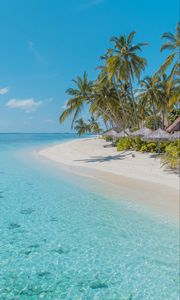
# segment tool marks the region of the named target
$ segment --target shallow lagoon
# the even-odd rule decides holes
[[[1,204],[0,219],[0,300],[58,299],[86,300],[94,299],[105,300],[142,300],[172,300],[178,299],[178,232],[177,228],[150,216],[144,214],[131,206],[124,205],[124,201],[114,201],[107,196],[102,196],[97,189],[88,188],[87,179],[85,185],[78,185],[73,175],[62,173],[58,176],[44,167],[40,161],[38,166],[36,161],[29,162],[22,158],[19,151],[27,152],[32,149],[51,143],[68,140],[75,137],[71,135],[32,135],[1,135],[0,136],[0,200]]]

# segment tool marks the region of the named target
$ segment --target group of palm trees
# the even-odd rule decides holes
[[[98,133],[101,131],[99,124],[99,120],[103,129],[106,128],[115,128],[120,131],[127,128],[138,129],[148,124],[152,129],[163,128],[167,127],[173,112],[177,115],[179,100],[180,102],[180,84],[179,86],[180,64],[179,60],[180,52],[180,22],[176,27],[176,33],[164,33],[161,38],[166,40],[162,46],[161,51],[168,50],[170,53],[163,65],[159,67],[155,74],[151,77],[147,76],[141,80],[141,76],[147,64],[147,60],[139,55],[143,48],[149,44],[141,43],[134,44],[133,41],[135,34],[134,30],[127,36],[113,37],[111,40],[113,47],[108,49],[105,54],[101,57],[102,62],[102,66],[97,67],[99,73],[96,80],[90,81],[86,72],[84,72],[83,77],[77,77],[74,81],[75,87],[67,89],[67,93],[70,98],[66,105],[66,109],[60,115],[60,123],[64,122],[68,117],[72,117],[72,126],[80,135],[87,132]],[[79,119],[80,115],[85,107],[87,107],[90,115],[88,122],[85,122],[82,117]]]

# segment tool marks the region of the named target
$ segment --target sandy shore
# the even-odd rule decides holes
[[[162,167],[160,159],[151,154],[145,154],[131,151],[117,152],[115,147],[103,147],[110,144],[99,138],[83,139],[75,140],[39,150],[39,155],[43,157],[67,166],[81,171],[81,174],[88,176],[86,170],[89,170],[89,175],[103,180],[120,187],[123,190],[134,192],[134,198],[137,198],[143,202],[145,198],[148,204],[162,212],[178,217],[179,201],[179,179],[178,175],[169,170],[165,167]],[[159,200],[157,202],[157,195]]]

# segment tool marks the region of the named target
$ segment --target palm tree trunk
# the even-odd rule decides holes
[[[117,92],[119,102],[119,106],[122,107],[123,115],[123,122],[122,126],[123,124],[123,128],[124,130],[127,126],[126,125],[126,121],[125,123],[126,117],[124,116],[126,116],[124,108],[122,102],[119,92],[117,81],[116,76],[114,79],[114,85]]]
[[[169,123],[168,122],[168,113],[167,109],[165,109],[164,116],[164,120],[163,124],[164,128],[168,127]]]
[[[116,123],[112,115],[106,110],[105,110],[101,107],[97,105],[98,110],[103,114],[106,116],[107,116],[111,123],[112,124]],[[88,99],[89,101],[93,103],[92,99]],[[119,124],[117,124],[117,127],[119,127]]]
[[[162,110],[162,128],[164,131],[164,112]]]
[[[109,113],[105,110],[100,107],[100,106],[97,106],[97,107],[100,112],[108,117],[112,124],[116,122],[113,121],[115,121],[113,117],[112,117],[110,113]]]
[[[152,102],[152,106],[154,118],[154,130],[156,130],[158,126],[157,125],[156,114],[156,110],[154,105]]]
[[[131,94],[132,100],[132,104],[134,112],[136,122],[138,129],[140,128],[139,123],[139,122],[136,109],[135,104],[135,100],[134,96],[132,83],[131,76],[130,77],[130,81],[129,79],[130,87]]]
[[[106,111],[108,110],[105,110],[101,107],[97,105],[97,107],[100,112],[106,116],[107,116],[111,123],[114,123],[113,117]],[[93,104],[94,103],[92,99],[93,98],[90,98],[87,94],[86,98],[87,98],[89,102]]]
[[[114,121],[117,125],[118,128],[121,129],[122,124],[119,120],[119,119],[116,115],[112,110],[108,104],[108,108],[111,114],[113,119],[114,119]]]

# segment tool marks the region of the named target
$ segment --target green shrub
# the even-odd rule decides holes
[[[134,127],[130,129],[132,130],[130,131],[134,132],[138,130],[140,128],[136,127]]]
[[[164,164],[168,164],[171,168],[177,168],[179,167],[180,151],[180,140],[176,140],[178,141],[171,142],[168,146],[166,146],[165,150],[165,154],[162,158],[162,160]]]
[[[158,146],[156,142],[149,142],[151,143],[147,143],[147,152],[155,153],[158,152]]]
[[[117,151],[120,151],[132,149],[132,143],[131,138],[126,137],[124,138],[119,139],[119,141],[117,143]]]
[[[147,144],[145,143],[141,146],[140,151],[143,152],[148,152]]]
[[[131,138],[132,149],[138,151],[140,151],[141,148],[144,143],[141,139],[142,138],[137,137],[133,137],[135,138]]]
[[[118,140],[116,145],[117,147],[117,151],[130,150],[130,149],[133,150],[140,151],[141,148],[144,142],[138,137],[125,137],[123,138],[122,138]]]
[[[171,143],[168,141],[163,141],[159,143],[159,147],[160,153],[165,153],[166,149],[166,147]]]
[[[158,146],[158,142],[144,142],[141,147],[140,150],[141,152],[145,152],[158,153],[158,151],[161,153],[165,153],[165,148],[166,150],[167,144],[168,146],[170,142],[166,141],[165,142],[163,141],[164,142],[159,142],[159,144]]]
[[[163,153],[167,152],[168,154],[172,146],[176,148],[173,148],[173,150],[179,148],[179,142],[177,141],[172,142],[168,141],[162,141],[158,143],[158,141],[143,141],[141,138],[137,137],[125,137],[116,141],[116,143],[117,151],[132,150],[144,152],[155,153],[159,153],[157,152]],[[167,155],[171,156],[170,155],[170,154]],[[167,147],[170,146],[169,148]]]
[[[113,138],[109,136],[103,136],[104,140],[108,142],[109,142],[113,140]]]

